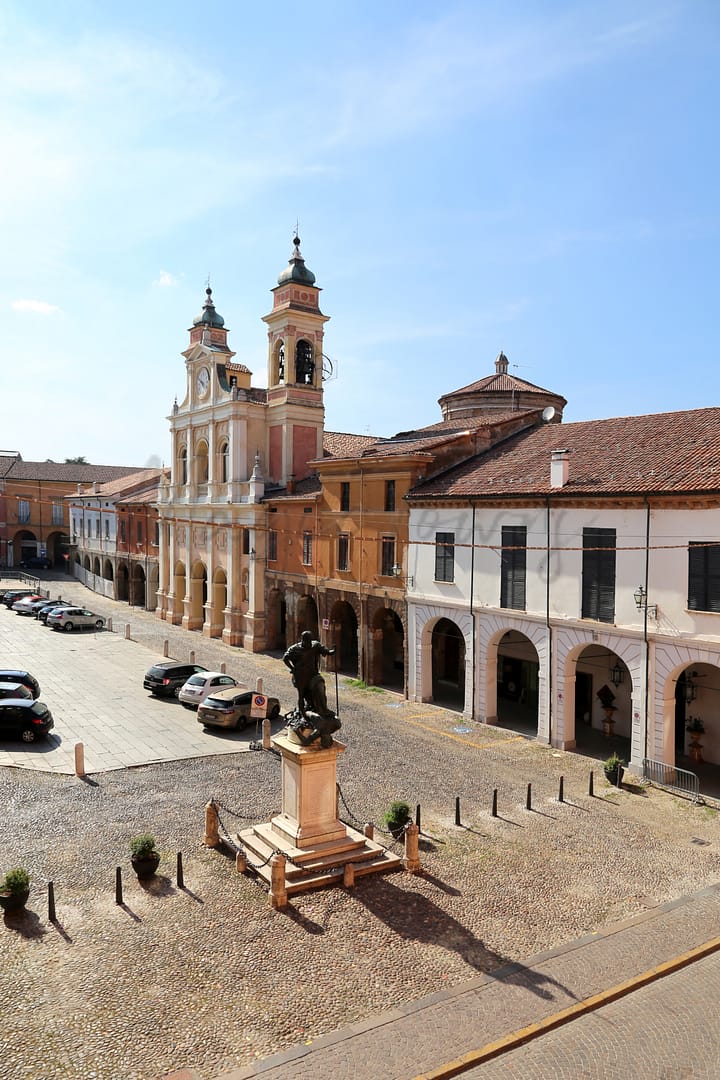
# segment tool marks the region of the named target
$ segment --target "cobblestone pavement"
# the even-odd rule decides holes
[[[280,807],[280,767],[275,755],[260,752],[202,757],[94,774],[86,783],[72,776],[7,767],[0,769],[0,798],[5,809],[0,841],[0,870],[22,863],[33,875],[27,914],[0,923],[0,993],[6,1005],[0,1032],[3,1080],[74,1078],[151,1080],[188,1068],[203,1080],[251,1066],[279,1052],[317,1043],[350,1025],[370,1025],[377,1048],[383,1027],[401,1049],[396,1071],[356,1057],[333,1076],[416,1076],[418,1032],[408,1036],[376,1019],[432,1006],[432,994],[446,1004],[425,1027],[442,1062],[460,1052],[445,1021],[476,979],[494,986],[502,969],[717,882],[720,864],[717,812],[641,787],[631,775],[620,793],[596,778],[595,798],[588,797],[588,772],[598,764],[575,754],[554,751],[504,731],[463,723],[450,712],[344,686],[341,680],[342,741],[349,747],[337,764],[346,821],[378,821],[392,798],[422,805],[421,874],[361,878],[354,889],[333,888],[300,895],[283,911],[273,911],[261,886],[235,871],[233,855],[203,848],[203,807],[211,795],[218,799],[227,832],[268,819]],[[247,655],[118,606],[113,610],[132,624],[132,637],[157,650],[167,636],[174,656],[195,645],[200,663],[231,657],[244,682],[262,675],[267,691],[287,697],[289,676],[277,657]],[[128,838],[147,829],[155,833],[163,856],[158,877],[143,887],[129,873]],[[699,901],[692,914],[656,932],[667,952],[706,932]],[[554,1011],[565,1004],[561,986],[518,982],[520,999]],[[497,1011],[503,1032],[517,1028],[522,1013],[512,997]],[[45,890],[50,879],[56,889],[57,923],[48,921]],[[114,903],[115,868],[124,868],[124,905]],[[184,856],[185,886],[178,888],[173,871],[177,851]],[[114,605],[93,596],[88,605],[104,613]],[[455,796],[461,797],[463,825],[454,825]],[[526,783],[533,783],[533,811],[525,810]],[[490,814],[493,787],[499,789],[498,818]],[[559,775],[565,776],[565,803],[557,802]],[[278,1076],[301,1076],[299,1060]]]

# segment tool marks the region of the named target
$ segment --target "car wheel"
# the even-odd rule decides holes
[[[33,729],[27,728],[22,731],[22,741],[26,743],[33,743],[36,739],[36,733]]]
[[[277,703],[271,710],[269,718],[272,720],[276,719],[280,714],[280,707]]]
[[[180,689],[179,685],[172,690],[172,696],[176,699],[178,699],[180,690]]]
[[[248,718],[242,715],[238,717],[235,727],[235,730],[239,731],[243,731],[246,727],[248,722]]]
[[[182,702],[183,707],[187,709],[193,709],[196,707],[191,704],[192,703]]]
[[[96,630],[100,630],[103,628],[104,624],[104,620],[102,619],[97,619],[95,623],[95,626]]]
[[[64,624],[64,630],[67,631],[72,631],[73,629],[73,624],[70,622],[68,622]]]

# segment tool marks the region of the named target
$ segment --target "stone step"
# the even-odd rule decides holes
[[[302,865],[298,865],[288,860],[286,864],[286,876],[288,880],[303,878],[310,872],[325,873],[336,868],[341,868],[347,863],[351,862],[359,866],[384,858],[385,849],[374,841],[360,836],[335,843],[324,844],[310,850],[298,849],[291,846],[283,846],[268,825],[254,827],[237,834],[238,840],[248,852],[250,862],[264,864],[258,872],[262,875],[266,867],[269,875],[269,859],[277,848]]]
[[[290,895],[330,885],[338,886],[343,884],[343,867],[336,867],[323,870],[319,869],[315,873],[305,874],[301,877],[291,877],[286,874],[285,888],[289,896]],[[371,873],[388,872],[401,869],[401,859],[393,853],[382,849],[381,853],[370,861],[357,864],[352,859],[355,869],[355,877],[365,876]],[[255,872],[266,884],[270,885],[271,879],[271,865],[267,864]],[[291,864],[286,864],[286,869],[291,868]]]

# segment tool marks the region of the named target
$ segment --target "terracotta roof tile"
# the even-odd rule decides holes
[[[51,461],[34,462],[13,458],[9,459],[0,457],[0,475],[7,479],[53,481],[79,483],[105,482],[142,471],[139,467],[133,467],[71,463],[59,463]],[[6,468],[6,461],[10,462]]]
[[[323,435],[323,450],[325,456],[336,457],[354,457],[359,455],[363,449],[378,441],[377,436],[333,432],[325,431]]]

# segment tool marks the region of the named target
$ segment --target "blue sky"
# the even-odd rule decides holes
[[[296,219],[307,264],[316,275],[327,323],[325,345],[338,377],[326,385],[326,428],[383,435],[440,420],[438,397],[493,372],[497,351],[505,350],[514,374],[567,397],[566,421],[720,404],[718,329],[720,4],[708,2],[501,3],[349,2],[259,5],[242,2],[5,2],[0,9],[0,306],[4,313],[0,446],[34,460],[81,455],[96,463],[144,464],[169,458],[167,413],[184,392],[187,330],[202,304],[208,274],[236,356],[253,371],[253,384],[266,386],[266,314],[277,275],[287,263]]]

